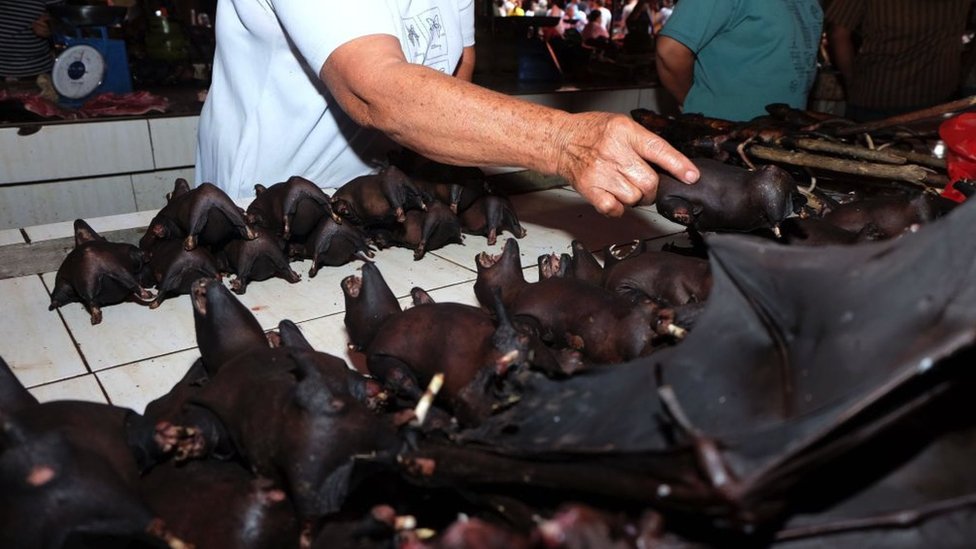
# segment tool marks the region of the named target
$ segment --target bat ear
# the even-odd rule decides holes
[[[431,304],[435,303],[431,296],[424,290],[418,287],[411,288],[411,295],[413,302],[414,306],[417,306],[427,304]]]
[[[283,346],[308,351],[314,351],[312,346],[302,333],[299,327],[290,320],[284,319],[279,322],[278,329],[279,336]]]
[[[314,353],[300,351],[288,353],[295,365],[292,371],[296,379],[295,396],[296,405],[314,414],[321,414],[332,415],[340,413],[346,408],[346,402],[332,393],[328,385],[325,381],[314,360]]]
[[[187,180],[183,178],[177,178],[175,181],[173,190],[168,197],[170,199],[181,195],[190,192],[190,186]]]
[[[74,223],[75,245],[77,246],[87,242],[98,241],[103,241],[104,239],[82,219],[76,219]]]
[[[264,185],[260,184],[256,184],[254,187],[255,191],[255,195],[258,196],[265,192],[267,189]]]

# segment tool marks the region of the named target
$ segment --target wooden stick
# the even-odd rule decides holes
[[[796,151],[788,151],[766,146],[754,145],[749,147],[748,153],[763,160],[813,168],[818,168],[842,173],[894,180],[923,185],[927,182],[932,174],[919,166],[908,164],[900,166],[896,165],[872,163],[848,160]]]
[[[906,158],[890,152],[874,150],[856,145],[831,142],[818,139],[806,138],[787,139],[783,142],[802,149],[817,152],[823,152],[853,157],[880,163],[901,165],[906,163]]]
[[[834,133],[838,136],[853,135],[906,124],[940,116],[946,114],[967,109],[976,106],[976,95],[940,105],[872,122],[840,128]]]
[[[897,149],[887,149],[887,153],[905,158],[908,162],[933,168],[943,170],[947,169],[946,160],[927,154],[910,151],[905,151]]]

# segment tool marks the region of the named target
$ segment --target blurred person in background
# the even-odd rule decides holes
[[[832,0],[826,14],[828,37],[833,62],[841,73],[846,95],[846,117],[858,121],[871,121],[921,109],[951,100],[959,87],[963,48],[961,39],[973,0],[928,0],[921,2],[910,0]]]
[[[766,114],[765,106],[772,103],[785,103],[795,108],[806,109],[809,92],[816,76],[818,51],[822,32],[823,13],[818,0],[681,0],[675,6],[656,43],[656,64],[661,83],[677,100],[684,112],[742,122]]]
[[[525,16],[525,12],[522,6],[522,0],[513,0],[513,7],[509,10],[508,15],[511,16]]]
[[[637,4],[637,0],[627,0],[621,8],[621,14],[619,19],[618,24],[620,28],[621,34],[626,34],[627,30],[626,26],[626,22],[633,11]]]
[[[566,25],[570,28],[574,29],[578,32],[582,32],[582,31],[586,24],[587,19],[585,14],[579,10],[576,4],[567,4],[565,9],[564,18]]]
[[[591,3],[591,11],[599,11],[601,14],[601,21],[603,26],[608,33],[609,34],[612,18],[611,11],[606,6],[605,0],[593,0]]]
[[[623,50],[631,54],[650,53],[654,50],[653,33],[653,23],[655,15],[651,5],[651,0],[638,0],[624,21],[627,29],[623,45]]]
[[[39,76],[46,78],[49,86],[49,74],[52,69],[54,60],[51,42],[50,14],[46,11],[48,6],[60,4],[62,0],[0,0],[0,81],[27,81],[31,87],[36,84]]]

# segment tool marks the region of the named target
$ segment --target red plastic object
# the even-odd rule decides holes
[[[946,157],[950,182],[941,195],[961,203],[966,197],[952,187],[955,182],[961,180],[976,180],[976,113],[965,113],[949,119],[942,123],[939,130],[940,136],[947,148]]]

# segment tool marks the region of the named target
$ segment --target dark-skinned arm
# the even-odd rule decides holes
[[[664,141],[623,114],[593,113],[571,114],[497,93],[423,66],[406,62],[396,37],[378,34],[357,38],[337,48],[322,66],[320,77],[349,116],[363,126],[378,129],[399,143],[432,159],[449,164],[489,166],[513,165],[564,177],[602,214],[620,216],[626,205],[636,204],[643,196],[656,197],[657,175],[647,162],[653,162],[686,182],[698,180],[698,168]],[[526,147],[527,142],[539,147]]]
[[[695,57],[694,53],[686,46],[680,42],[667,36],[659,36],[656,43],[656,66],[658,75],[662,84],[668,92],[677,99],[678,103],[682,106],[692,85]]]
[[[854,62],[855,50],[853,40],[853,34],[852,30],[844,26],[836,24],[830,24],[828,34],[828,44],[831,51],[833,63],[841,73],[845,89],[849,89],[850,84],[854,76]]]

